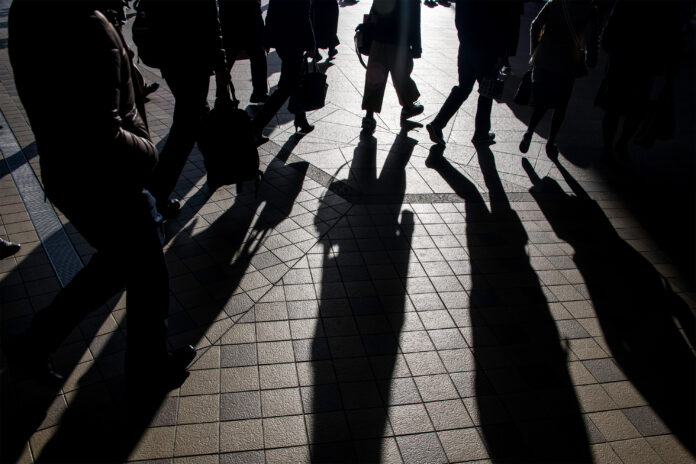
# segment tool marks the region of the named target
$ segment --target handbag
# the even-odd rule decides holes
[[[367,67],[361,55],[369,56],[370,51],[373,39],[373,30],[374,24],[369,14],[363,15],[363,22],[356,27],[355,32],[354,40],[356,53],[362,66],[366,69]]]
[[[479,82],[479,88],[478,90],[480,95],[499,101],[502,97],[506,75],[499,70],[494,74],[482,78]]]
[[[562,0],[561,2],[566,22],[569,28],[573,41],[573,55],[574,66],[573,75],[576,77],[582,77],[588,73],[588,68],[586,64],[586,51],[582,46],[582,38],[577,34],[573,25],[567,5],[566,0]]]
[[[532,69],[528,69],[524,74],[519,85],[513,100],[516,104],[521,105],[527,105],[529,102],[531,94],[532,82]]]
[[[223,185],[237,184],[240,191],[242,182],[254,180],[258,191],[259,181],[262,177],[258,152],[254,138],[251,120],[246,111],[238,108],[238,101],[234,96],[234,91],[230,94],[230,86],[218,89],[214,107],[202,119],[197,143],[203,158],[207,174],[207,182],[210,188],[214,190]]]
[[[328,87],[326,75],[320,71],[315,60],[310,63],[308,56],[304,56],[303,74],[296,90],[291,96],[288,105],[288,110],[292,113],[296,114],[300,112],[316,110],[324,107]]]

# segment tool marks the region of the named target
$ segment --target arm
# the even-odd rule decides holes
[[[410,41],[411,51],[413,58],[420,58],[422,54],[421,29],[421,9],[419,0],[411,0],[411,14]]]
[[[546,3],[533,21],[530,27],[530,55],[533,55],[541,37],[545,25],[548,17],[549,11],[549,5],[554,1],[552,0],[550,2]]]

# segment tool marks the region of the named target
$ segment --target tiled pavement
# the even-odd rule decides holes
[[[290,115],[280,112],[261,151],[265,180],[257,197],[250,187],[238,194],[234,187],[208,192],[201,156],[192,154],[176,191],[186,201],[181,216],[170,224],[166,252],[171,278],[171,346],[193,343],[200,353],[182,387],[142,409],[145,422],[132,421],[123,411],[124,295],[88,318],[54,356],[58,369],[70,376],[61,389],[51,392],[3,372],[3,458],[12,461],[133,461],[189,463],[382,461],[414,463],[449,462],[694,462],[694,352],[671,317],[693,324],[693,155],[693,97],[680,100],[680,128],[676,140],[648,150],[635,148],[631,167],[598,164],[600,113],[590,104],[601,70],[578,83],[563,134],[559,164],[545,157],[543,127],[525,158],[516,150],[530,111],[507,103],[493,105],[496,145],[477,151],[470,143],[476,98],[470,98],[447,129],[445,153],[433,148],[423,127],[400,128],[398,102],[389,87],[375,136],[360,136],[360,100],[365,75],[351,49],[353,29],[371,2],[365,1],[341,9],[339,54],[326,70],[330,84],[327,107],[308,115],[316,130],[303,138],[293,135]],[[3,332],[16,331],[55,295],[66,276],[56,263],[69,258],[71,250],[51,245],[65,232],[78,256],[85,261],[93,251],[63,217],[64,228],[41,237],[37,230],[45,217],[26,210],[27,185],[15,183],[22,160],[7,142],[16,139],[31,168],[38,174],[37,152],[14,88],[5,47],[0,50],[0,108],[9,126],[1,130],[4,162],[0,163],[0,233],[24,244],[17,256],[0,261],[0,295]],[[456,40],[452,8],[423,9],[424,54],[413,71],[427,112],[416,122],[428,123],[456,81]],[[162,87],[147,106],[154,139],[159,142],[168,133],[173,105],[171,94]],[[248,62],[236,65],[232,76],[243,104],[250,94]],[[272,51],[269,84],[278,82],[278,61]],[[693,83],[693,69],[684,66],[679,85]],[[513,61],[517,76],[525,69],[523,58]],[[527,3],[526,24],[539,6]],[[6,26],[0,24],[0,43],[6,43]],[[543,179],[530,194],[535,174]],[[517,77],[505,92],[508,103]],[[669,198],[674,192],[687,193],[686,198]],[[664,291],[664,277],[676,293]]]

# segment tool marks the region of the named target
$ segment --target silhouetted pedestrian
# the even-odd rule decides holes
[[[157,390],[173,388],[183,380],[186,366],[196,353],[191,346],[169,355],[166,343],[166,320],[168,309],[168,276],[158,224],[162,221],[154,206],[154,199],[142,187],[157,162],[157,150],[150,140],[146,121],[134,89],[131,57],[116,30],[91,2],[14,0],[9,17],[9,52],[18,93],[29,119],[40,155],[41,175],[46,195],[97,252],[89,262],[55,298],[52,303],[35,316],[28,330],[2,347],[8,361],[39,381],[56,384],[62,380],[51,368],[47,358],[90,312],[98,308],[125,287],[127,291],[127,336],[126,371],[130,379]],[[45,73],[52,69],[51,85],[46,85]],[[51,46],[51,40],[60,40],[60,51]]]
[[[253,90],[249,102],[254,103],[264,103],[268,97],[267,76],[267,62],[264,48],[263,33],[264,25],[260,0],[219,0],[219,10],[224,46],[226,52],[228,68],[231,70],[235,62],[239,57],[240,52],[246,52],[250,61]]]
[[[506,55],[507,36],[505,29],[509,19],[507,12],[509,6],[508,2],[468,0],[459,0],[456,7],[455,19],[459,40],[458,62],[459,84],[454,86],[434,120],[426,126],[432,141],[443,146],[446,144],[442,131],[469,96],[476,81],[480,85],[484,80],[496,77],[503,59]],[[495,135],[489,132],[491,127],[490,117],[493,99],[480,93],[478,100],[475,121],[475,131],[471,140],[475,143],[493,143]]]
[[[648,117],[653,116],[648,113],[652,101],[665,105],[663,114],[657,116],[664,125],[670,119],[674,124],[674,104],[673,81],[679,69],[681,34],[692,13],[693,1],[645,1],[639,2],[619,0],[614,7],[602,36],[602,46],[609,54],[609,63],[597,99],[597,104],[606,110],[603,121],[603,158],[611,159],[615,151],[623,161],[629,159],[628,144]],[[666,128],[653,135],[669,139],[670,128]],[[623,123],[619,131],[619,124],[622,119]]]
[[[209,108],[207,99],[211,75],[214,71],[218,88],[226,86],[230,81],[226,65],[218,14],[215,0],[154,0],[149,10],[157,33],[165,45],[162,50],[161,63],[161,73],[175,98],[173,121],[166,141],[160,153],[160,160],[147,187],[157,200],[157,207],[165,218],[170,218],[178,213],[180,206],[178,199],[169,199],[183,170],[188,157],[196,142],[201,119]]]
[[[425,108],[417,101],[420,95],[416,84],[411,77],[415,58],[420,58],[422,54],[420,26],[421,22],[420,2],[416,0],[374,0],[370,13],[374,33],[366,71],[365,86],[362,108],[366,113],[361,125],[364,129],[372,133],[376,127],[374,113],[380,113],[388,77],[391,73],[392,81],[402,108],[401,119],[404,120],[422,113]]]
[[[593,68],[596,64],[598,47],[598,37],[597,10],[590,0],[549,0],[534,19],[530,28],[530,50],[531,56],[530,63],[533,67],[530,103],[534,108],[527,130],[519,146],[520,151],[524,154],[528,151],[535,129],[548,110],[553,110],[550,133],[546,146],[547,155],[554,158],[558,153],[556,138],[565,116],[567,105],[571,95],[575,79],[587,73],[587,67]]]
[[[337,0],[311,0],[311,18],[315,36],[317,49],[314,58],[318,60],[322,59],[319,49],[328,49],[328,55],[330,58],[336,55],[338,52],[336,48],[340,43],[337,34],[339,15],[339,8]]]
[[[255,116],[252,122],[258,143],[262,143],[265,139],[262,134],[263,130],[286,101],[296,90],[301,78],[305,51],[313,54],[316,48],[312,26],[310,19],[310,0],[269,0],[264,35],[267,49],[275,48],[282,62],[280,78],[276,89],[271,95]],[[304,134],[311,132],[315,128],[308,123],[304,109],[297,109],[295,115],[294,126],[296,130]]]

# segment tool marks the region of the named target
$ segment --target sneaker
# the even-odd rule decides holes
[[[11,242],[0,237],[0,259],[11,256],[20,250],[21,245],[17,243]]]
[[[431,141],[439,145],[444,146],[446,145],[443,135],[442,129],[438,127],[431,123],[426,125],[426,128],[429,134]]]
[[[369,117],[367,116],[362,118],[362,126],[360,127],[366,131],[371,133],[375,131],[376,127],[376,121],[373,117]]]
[[[483,134],[474,133],[472,140],[473,144],[488,144],[490,145],[495,143],[495,133],[489,132],[491,133]]]
[[[403,107],[401,113],[401,119],[407,119],[417,115],[422,114],[424,110],[424,106],[418,102],[415,102]]]

